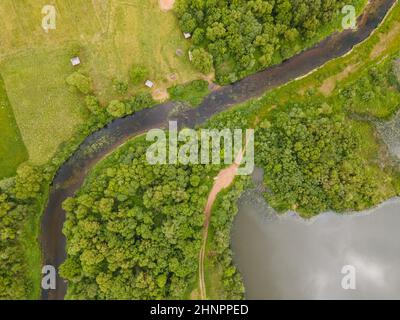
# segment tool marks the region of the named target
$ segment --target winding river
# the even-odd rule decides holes
[[[358,20],[358,27],[356,31],[347,30],[340,33],[336,33],[324,40],[314,47],[305,51],[282,63],[250,76],[234,84],[223,87],[209,94],[198,108],[186,110],[175,116],[174,108],[179,104],[169,102],[138,112],[133,115],[117,120],[86,138],[77,151],[59,169],[52,183],[48,202],[41,223],[41,234],[40,239],[44,265],[52,265],[58,268],[66,257],[65,245],[66,239],[62,233],[62,229],[65,219],[65,213],[62,209],[62,202],[68,197],[73,196],[82,184],[88,171],[103,157],[130,138],[154,128],[162,128],[166,126],[169,120],[178,120],[180,124],[190,127],[203,123],[214,115],[228,109],[234,105],[262,95],[266,91],[288,82],[294,79],[307,74],[330,60],[348,53],[354,46],[367,38],[383,19],[396,0],[373,0]],[[42,290],[42,299],[58,300],[64,298],[66,292],[67,284],[58,276],[56,290]]]

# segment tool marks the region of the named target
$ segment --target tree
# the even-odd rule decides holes
[[[193,44],[198,45],[200,45],[203,41],[205,38],[205,33],[204,29],[200,28],[196,28],[196,29],[193,34],[192,37]]]
[[[115,100],[111,101],[107,108],[107,112],[111,115],[116,118],[124,116],[126,113],[126,108],[125,103],[122,102],[118,100]]]
[[[149,72],[147,68],[145,66],[139,65],[133,65],[131,69],[129,74],[130,76],[131,82],[136,85],[144,81],[148,76]]]
[[[203,73],[209,73],[212,69],[213,63],[213,59],[211,55],[202,48],[197,49],[193,50],[192,55],[193,59],[192,60],[193,65],[200,71]]]
[[[67,84],[68,84],[74,87],[84,94],[88,94],[91,90],[91,83],[90,79],[79,72],[75,72],[68,76],[66,80]]]
[[[184,13],[179,21],[180,26],[183,32],[189,33],[193,32],[197,25],[197,23],[194,17],[189,13]]]
[[[92,95],[89,95],[85,97],[85,102],[87,107],[90,112],[96,115],[100,114],[102,111],[102,109],[97,98],[96,97]]]
[[[15,188],[14,190],[16,198],[20,200],[26,200],[34,198],[37,196],[41,188],[41,184],[43,180],[43,178],[39,171],[35,168],[29,165],[23,165],[18,168],[15,183]]]

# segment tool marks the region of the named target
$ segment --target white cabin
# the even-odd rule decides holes
[[[154,87],[154,83],[152,81],[148,80],[145,82],[145,85],[149,88],[153,88]]]
[[[79,57],[73,57],[71,60],[71,64],[74,66],[76,66],[80,65],[81,62]]]

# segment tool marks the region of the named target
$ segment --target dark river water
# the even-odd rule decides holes
[[[70,159],[61,167],[52,183],[48,203],[42,218],[40,239],[44,265],[51,265],[58,268],[66,257],[65,245],[66,239],[62,233],[62,229],[65,219],[65,213],[62,207],[62,202],[68,197],[73,196],[82,184],[87,173],[98,161],[128,139],[153,128],[162,128],[166,126],[169,120],[178,120],[180,125],[191,127],[203,123],[214,115],[228,109],[234,105],[259,96],[268,90],[274,88],[298,77],[302,76],[319,67],[331,59],[341,56],[350,51],[353,46],[366,39],[382,20],[395,1],[396,0],[373,0],[358,21],[358,27],[356,31],[349,30],[334,34],[313,47],[280,64],[248,77],[232,85],[225,86],[207,96],[203,102],[198,108],[179,112],[173,112],[177,105],[173,103],[166,103],[138,112],[133,115],[115,121],[106,127],[88,137]],[[57,289],[49,291],[42,290],[42,299],[63,299],[66,292],[67,284],[57,276]]]

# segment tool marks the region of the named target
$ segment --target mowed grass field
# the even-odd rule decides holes
[[[82,121],[79,112],[83,97],[70,90],[65,82],[65,77],[73,71],[69,61],[69,54],[64,50],[37,50],[25,52],[6,61],[2,65],[1,71],[4,78],[10,102],[13,107],[16,120],[29,153],[29,161],[36,166],[45,163],[56,150],[59,143],[68,139],[73,133],[76,125]]]
[[[175,84],[187,82],[201,77],[188,62],[187,52],[189,44],[180,32],[173,12],[163,12],[159,7],[158,0],[52,0],[1,0],[0,5],[0,74],[4,80],[6,91],[12,108],[0,118],[2,128],[15,120],[19,128],[29,156],[29,161],[36,165],[46,163],[54,153],[61,142],[69,139],[76,129],[85,119],[80,111],[85,97],[67,86],[64,79],[75,70],[79,70],[92,78],[94,92],[105,106],[111,99],[122,98],[113,90],[113,80],[129,81],[128,73],[133,64],[145,65],[149,71],[149,79],[155,83],[154,94],[161,95],[169,87]],[[56,29],[46,33],[42,28],[42,7],[49,4],[56,7]],[[1,152],[2,161],[8,161],[15,170],[21,160],[12,154]],[[142,90],[150,90],[141,85],[131,85],[125,98]],[[82,63],[78,68],[72,68],[69,59],[76,54],[80,56]],[[0,150],[6,149],[6,142],[3,138],[0,142]],[[0,178],[5,177],[5,170],[0,166]],[[183,56],[175,55],[178,48],[184,52]]]
[[[0,124],[1,128],[0,135],[0,178],[8,177],[14,175],[16,170],[16,166],[28,159],[28,154],[15,121],[11,107],[7,95],[3,80],[0,76]]]

